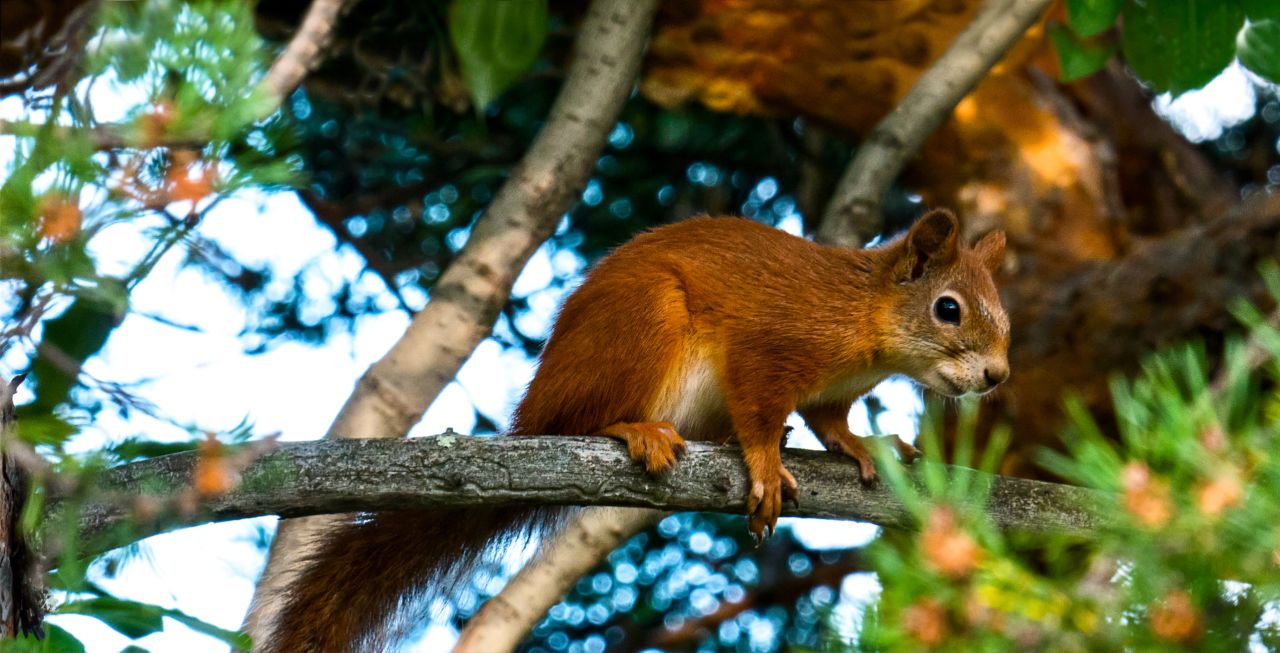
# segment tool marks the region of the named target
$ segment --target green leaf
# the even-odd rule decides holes
[[[110,446],[106,449],[121,461],[133,461],[195,450],[199,446],[200,440],[192,440],[173,442],[159,442],[146,439],[140,436],[126,438],[118,443]]]
[[[1239,2],[1218,0],[1127,0],[1123,12],[1123,50],[1127,63],[1140,78],[1158,92],[1170,92],[1176,95],[1204,86],[1230,64],[1236,53],[1236,36],[1244,22],[1244,12]]]
[[[1274,84],[1280,84],[1280,20],[1265,20],[1252,23],[1241,33],[1237,43],[1239,60],[1245,67]]]
[[[46,411],[35,412],[20,410],[17,424],[20,439],[30,445],[59,445],[65,442],[71,436],[80,431],[81,426],[54,413]]]
[[[58,613],[81,614],[99,619],[130,639],[137,639],[161,631],[163,627],[163,609],[156,606],[103,596],[66,603],[59,607]]]
[[[165,610],[164,615],[171,618],[196,631],[215,638],[230,645],[233,650],[242,650],[247,651],[252,648],[252,641],[246,633],[224,629],[177,610]]]
[[[477,110],[482,110],[534,63],[545,39],[548,21],[547,0],[455,0],[451,5],[449,15],[450,35]]]
[[[1069,27],[1078,35],[1085,38],[1097,35],[1113,26],[1119,17],[1123,4],[1123,0],[1067,0],[1067,14]]]
[[[1049,34],[1057,52],[1062,82],[1071,82],[1088,76],[1100,70],[1111,58],[1116,53],[1117,47],[1113,39],[1103,37],[1088,39],[1080,39],[1069,30],[1059,25],[1050,25]]]
[[[248,636],[241,632],[224,629],[178,610],[107,596],[98,596],[64,604],[59,608],[58,613],[75,613],[97,618],[128,637],[136,639],[162,630],[164,616],[173,619],[197,632],[213,637],[230,645],[236,650],[249,650],[251,642]]]
[[[124,312],[121,307],[113,305],[96,297],[80,296],[58,317],[45,321],[42,344],[56,348],[56,359],[43,352],[32,362],[32,373],[35,383],[36,401],[28,408],[33,412],[46,412],[67,401],[71,389],[80,382],[76,375],[77,370],[67,367],[81,364],[99,352],[114,329],[120,322]],[[104,288],[110,283],[104,279],[99,281]]]
[[[30,637],[4,641],[3,651],[15,653],[84,653],[85,649],[83,643],[64,629],[51,623],[43,623],[44,637],[41,641]]]

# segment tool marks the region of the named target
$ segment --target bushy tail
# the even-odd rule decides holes
[[[306,561],[306,568],[290,588],[269,642],[256,642],[253,650],[268,653],[334,653],[344,651],[381,651],[411,625],[404,620],[422,616],[409,608],[422,605],[431,597],[450,597],[491,545],[508,542],[532,529],[548,528],[559,521],[565,509],[554,507],[513,507],[485,509],[433,509],[390,511],[366,515],[324,535],[315,554]]]

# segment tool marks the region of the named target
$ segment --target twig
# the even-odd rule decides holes
[[[882,230],[881,201],[890,185],[927,139],[946,118],[962,98],[972,90],[992,66],[1004,55],[1053,0],[987,0],[979,14],[957,37],[951,45],[922,75],[903,99],[868,135],[839,181],[834,197],[826,209],[816,239],[827,244],[859,247]]]
[[[179,453],[122,465],[103,473],[88,497],[130,497],[126,505],[111,500],[86,507],[81,518],[83,553],[93,553],[165,530],[207,522],[274,514],[285,517],[393,509],[547,504],[640,507],[660,510],[744,513],[747,476],[738,447],[694,442],[674,470],[664,478],[651,478],[629,459],[624,445],[606,437],[508,436],[478,437],[449,434],[414,439],[326,440],[284,444],[249,463],[240,474],[240,484],[226,494],[210,498],[192,512],[140,520],[134,509],[137,496],[165,502],[191,488],[198,452]],[[1104,496],[1097,491],[1071,486],[987,474],[960,467],[946,468],[952,479],[991,489],[986,509],[998,526],[1011,531],[1089,536],[1110,518],[1095,508]],[[787,507],[785,515],[867,521],[885,526],[914,528],[916,519],[885,484],[866,486],[858,482],[856,462],[828,452],[786,449],[783,462],[798,480],[803,494],[798,508]]]
[[[400,270],[410,267],[406,265],[397,269],[393,260],[374,247],[370,242],[347,233],[343,225],[344,221],[351,216],[366,212],[372,209],[342,205],[338,205],[322,198],[315,192],[306,188],[297,190],[298,197],[312,212],[319,221],[329,227],[337,241],[351,245],[361,257],[365,259],[366,265],[382,280],[388,291],[406,313],[411,316],[416,312],[408,303],[396,282],[395,277]]]
[[[633,88],[657,0],[595,0],[583,20],[568,74],[542,129],[484,214],[478,219],[465,246],[433,286],[430,302],[415,315],[405,334],[360,380],[326,435],[332,437],[379,438],[403,436],[453,377],[477,344],[488,334],[517,276],[534,251],[547,239],[587,182],[622,107]],[[320,540],[309,535],[325,531],[325,519],[301,523],[282,523],[273,545],[268,566],[259,582],[245,628],[254,639],[270,638],[273,617],[279,610],[282,593],[308,554],[302,542]]]
[[[322,52],[331,39],[338,19],[353,0],[313,0],[292,38],[254,90],[252,96],[263,98],[262,105],[251,122],[265,119],[277,110],[288,96],[322,60]],[[44,129],[51,129],[54,138],[64,138],[89,133],[97,149],[115,149],[138,146],[148,140],[135,126],[123,124],[101,124],[91,128],[51,126],[21,121],[0,120],[0,134],[24,136],[35,136]],[[153,145],[197,149],[203,146],[210,137],[206,132],[165,135],[161,143],[147,143]]]

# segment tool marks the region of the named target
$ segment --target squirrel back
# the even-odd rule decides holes
[[[602,259],[563,304],[524,399],[516,409],[509,435],[606,435],[624,440],[632,456],[654,474],[670,468],[684,449],[684,438],[740,443],[751,483],[748,492],[749,527],[758,537],[772,532],[784,499],[796,497],[797,483],[780,463],[785,418],[797,410],[828,449],[858,460],[863,482],[875,479],[873,460],[862,439],[849,433],[847,418],[853,402],[890,374],[906,374],[934,391],[951,396],[989,391],[1007,377],[1008,323],[990,274],[1003,256],[1004,234],[991,233],[971,249],[958,245],[959,223],[948,211],[933,211],[922,218],[906,235],[871,250],[829,248],[742,218],[695,218],[642,234]],[[296,580],[266,642],[257,642],[255,650],[279,653],[381,650],[393,635],[403,634],[404,607],[425,596],[447,597],[489,547],[532,529],[555,526],[566,508],[530,508],[413,510],[371,514],[327,534]],[[899,442],[899,451],[909,458],[915,449]]]

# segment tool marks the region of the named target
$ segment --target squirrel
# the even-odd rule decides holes
[[[870,250],[827,247],[744,218],[694,218],[643,233],[600,260],[563,304],[525,396],[516,409],[508,435],[604,435],[624,441],[630,456],[653,475],[676,465],[687,439],[739,443],[748,474],[748,528],[758,538],[772,533],[785,501],[798,498],[797,482],[781,462],[785,419],[797,411],[828,450],[856,459],[863,483],[877,478],[867,441],[851,433],[847,421],[853,403],[889,375],[902,374],[946,397],[988,392],[1008,377],[1009,323],[991,276],[1004,254],[1004,232],[992,231],[970,248],[959,245],[960,224],[951,212],[934,209],[915,223],[905,235]],[[428,596],[447,596],[491,544],[532,528],[555,527],[565,507],[507,507],[480,510],[447,508],[381,512],[361,518],[324,535],[288,591],[286,604],[256,650],[285,652],[376,651],[412,625],[403,607]],[[912,446],[893,438],[904,460],[918,454]]]

